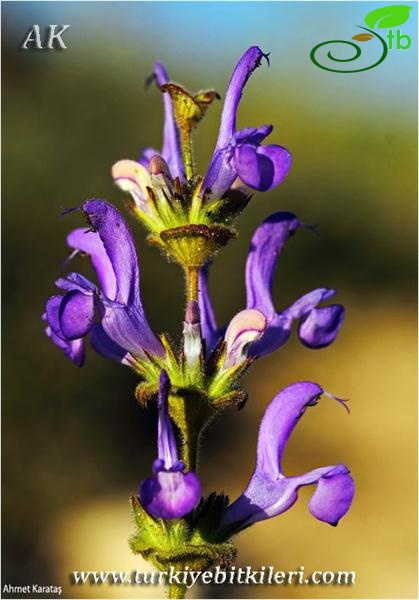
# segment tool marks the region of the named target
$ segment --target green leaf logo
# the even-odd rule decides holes
[[[365,22],[369,27],[374,28],[374,26],[378,24],[378,28],[388,28],[398,26],[404,24],[409,18],[410,10],[413,7],[399,4],[398,5],[388,6],[376,9],[367,14],[365,18]]]

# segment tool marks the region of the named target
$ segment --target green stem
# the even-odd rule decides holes
[[[182,448],[182,459],[185,465],[186,471],[197,471],[198,443],[199,433],[196,435],[191,435],[189,432],[189,435],[185,436],[184,441]]]
[[[192,148],[191,131],[191,127],[189,124],[183,127],[179,125],[179,127],[182,157],[185,167],[185,174],[187,179],[191,180],[193,176],[193,165]]]
[[[198,301],[198,281],[199,267],[194,267],[188,266],[185,270],[186,284],[187,298],[188,303],[193,300]]]
[[[169,585],[169,593],[168,595],[169,599],[183,599],[185,598],[186,590],[186,585],[176,584],[173,583]]]

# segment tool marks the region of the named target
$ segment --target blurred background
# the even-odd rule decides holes
[[[105,198],[123,208],[123,194],[111,183],[110,166],[121,158],[137,158],[141,146],[161,147],[162,101],[155,86],[144,92],[144,82],[156,58],[164,61],[172,78],[193,90],[213,87],[223,96],[233,65],[248,46],[256,44],[271,53],[271,68],[260,67],[249,81],[239,110],[239,127],[271,123],[276,127],[268,141],[289,147],[295,161],[286,183],[268,194],[256,194],[239,222],[240,237],[220,254],[212,273],[211,288],[219,322],[224,323],[244,306],[244,268],[250,236],[260,221],[275,210],[293,210],[303,222],[319,224],[321,237],[301,229],[283,253],[274,283],[274,299],[279,309],[316,286],[337,287],[348,318],[335,344],[318,352],[304,348],[294,336],[286,346],[253,366],[246,378],[250,401],[242,412],[231,411],[215,422],[202,442],[201,473],[205,493],[222,490],[233,498],[241,493],[253,469],[258,425],[266,405],[282,387],[299,379],[318,381],[326,390],[350,400],[351,416],[326,398],[302,419],[286,450],[286,474],[298,474],[317,466],[344,462],[351,467],[358,489],[352,509],[336,529],[314,519],[306,507],[312,489],[302,490],[298,503],[286,514],[255,526],[237,538],[240,565],[272,565],[279,570],[356,570],[355,586],[254,586],[194,588],[191,597],[412,598],[417,594],[416,308],[417,88],[416,4],[402,29],[413,41],[410,50],[393,50],[378,68],[357,74],[334,74],[316,68],[308,58],[313,46],[329,39],[351,39],[375,2],[235,2],[227,3],[127,2],[2,2],[3,50],[3,578],[2,585],[62,585],[64,598],[162,596],[162,589],[70,586],[69,573],[74,570],[110,570],[147,569],[143,560],[130,554],[126,540],[134,529],[127,499],[149,472],[155,453],[155,413],[138,408],[133,393],[137,378],[127,369],[106,362],[88,349],[85,368],[78,369],[46,339],[40,317],[67,255],[65,233],[81,224],[78,212],[59,219],[61,208],[78,206],[88,197]],[[130,220],[141,262],[143,301],[153,328],[179,337],[183,308],[182,273],[146,244],[141,226]],[[64,36],[67,51],[23,51],[18,49],[30,27],[34,25],[71,24]],[[222,103],[212,106],[194,138],[198,170],[204,174],[217,134]],[[87,260],[73,264],[88,274]]]

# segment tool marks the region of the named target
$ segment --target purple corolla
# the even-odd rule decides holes
[[[176,125],[172,102],[169,93],[163,94],[164,116],[163,143],[161,153],[151,147],[143,148],[139,159],[139,163],[148,170],[150,160],[156,155],[160,155],[168,165],[172,179],[178,177],[182,182],[184,179],[184,168],[180,144],[179,133]],[[163,64],[156,61],[154,68],[153,77],[156,81],[159,87],[169,83],[170,79],[168,74]]]
[[[206,341],[208,351],[212,350],[223,335],[227,346],[227,361],[230,366],[243,358],[244,354],[248,356],[263,356],[282,346],[289,338],[293,322],[298,321],[298,335],[303,344],[311,348],[322,348],[333,342],[341,326],[345,312],[343,306],[336,304],[325,306],[318,305],[336,294],[335,290],[327,288],[318,288],[306,294],[284,310],[277,312],[273,304],[271,291],[273,278],[280,255],[286,242],[301,224],[296,216],[288,212],[279,212],[270,216],[258,227],[251,241],[246,267],[246,308],[233,318],[224,335],[224,330],[217,327],[207,285],[208,267],[201,269],[199,298],[203,335]],[[241,339],[240,357],[229,355],[229,348],[233,348],[232,339]],[[240,336],[236,335],[239,329]]]
[[[260,65],[262,58],[268,58],[259,47],[253,46],[248,49],[240,59],[234,70],[227,89],[222,114],[219,133],[214,152],[205,178],[201,189],[212,197],[220,197],[230,188],[237,178],[249,187],[256,190],[265,191],[272,189],[281,183],[285,178],[291,166],[291,155],[284,147],[276,145],[262,145],[263,140],[272,132],[272,125],[264,125],[258,128],[247,128],[236,131],[236,116],[243,90],[251,74]]]
[[[243,494],[225,510],[220,526],[226,531],[236,532],[256,522],[279,515],[289,509],[297,500],[299,487],[316,484],[317,486],[309,502],[309,510],[319,520],[335,525],[349,510],[355,491],[354,483],[347,467],[341,464],[318,468],[299,476],[287,477],[282,470],[282,459],[288,439],[307,407],[315,405],[324,391],[318,384],[310,382],[298,382],[283,389],[270,403],[263,416],[259,431],[256,468]]]
[[[88,334],[92,346],[101,355],[125,364],[134,364],[136,357],[145,358],[145,352],[158,356],[164,356],[164,351],[162,345],[148,324],[140,298],[140,272],[134,243],[127,226],[120,214],[111,204],[102,200],[88,200],[83,204],[82,209],[90,225],[90,229],[80,228],[71,232],[67,239],[68,245],[74,250],[73,254],[82,253],[89,255],[99,282],[99,287],[78,273],[71,273],[56,282],[57,287],[65,292],[64,295],[55,295],[48,300],[44,317],[48,324],[46,332],[53,342],[65,352],[68,357],[81,367],[84,361],[84,337]]]
[[[185,465],[178,457],[175,437],[168,409],[168,400],[170,389],[170,381],[167,374],[163,369],[160,375],[159,384],[158,407],[158,457],[153,464],[154,475],[141,483],[140,490],[140,498],[143,507],[154,517],[167,519],[180,518],[192,511],[199,502],[201,495],[201,487],[199,479],[196,474],[191,471],[185,473]]]

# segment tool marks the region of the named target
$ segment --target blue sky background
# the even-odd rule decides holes
[[[382,95],[384,103],[400,102],[416,93],[417,19],[417,2],[410,2],[411,10],[409,21],[399,28],[413,39],[411,49],[390,51],[386,61],[378,68],[361,73],[348,75],[331,74],[314,67],[309,58],[310,51],[316,44],[329,39],[349,39],[358,32],[356,25],[365,25],[364,16],[375,8],[395,3],[369,2],[17,2],[3,4],[6,14],[6,33],[15,36],[24,35],[25,29],[35,22],[42,24],[55,23],[70,23],[72,28],[66,33],[66,39],[77,46],[80,52],[98,52],[99,56],[105,52],[130,51],[152,61],[158,56],[166,62],[172,72],[179,63],[188,66],[205,85],[206,77],[200,74],[211,64],[211,71],[230,69],[231,60],[226,61],[226,56],[239,56],[247,46],[256,44],[271,52],[272,68],[275,73],[275,84],[270,73],[270,85],[280,85],[290,79],[306,80],[322,87],[327,85],[331,93],[343,98],[353,87],[362,84],[363,95],[357,100],[367,104],[375,101],[375,95],[368,94],[371,89]],[[366,64],[377,55],[378,47],[372,42],[361,44]],[[350,56],[350,49],[340,49],[337,56]],[[384,29],[379,32],[386,35],[388,30]]]

